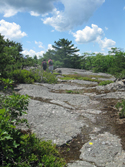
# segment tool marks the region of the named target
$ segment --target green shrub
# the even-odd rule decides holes
[[[74,90],[66,90],[66,93],[79,94],[81,92]]]
[[[9,79],[1,78],[0,79],[0,84],[5,91],[7,88],[11,88],[12,90],[14,82],[14,81],[8,78]]]
[[[34,78],[35,78],[32,72],[27,70],[16,70],[12,71],[12,72],[8,74],[9,78],[13,79],[16,83],[33,83],[34,82]]]
[[[52,84],[52,83],[56,84],[57,83],[57,79],[55,75],[48,72],[43,72],[42,78],[42,82]]]
[[[93,79],[89,77],[82,77],[78,79],[88,81],[94,82],[98,82],[100,80],[96,79]]]
[[[66,93],[73,93],[73,91],[71,90],[66,90]]]
[[[92,79],[92,78],[88,76],[89,77],[82,77],[81,75],[77,74],[71,74],[65,75],[65,74],[61,76],[65,76],[62,78],[62,77],[59,79],[66,80],[76,80],[74,79],[81,80],[90,81],[95,82],[99,82],[99,80],[97,79]]]
[[[15,70],[12,72],[8,74],[8,77],[12,79],[17,83],[24,83],[31,84],[35,82],[41,82],[41,78],[42,78],[42,82],[48,83],[52,84],[50,83],[57,83],[57,79],[55,75],[48,72],[45,72],[40,68],[36,69],[33,69],[29,71],[27,70]]]
[[[107,80],[106,81],[102,81],[98,84],[101,86],[106,85],[112,83],[113,83],[113,81]]]
[[[125,118],[125,100],[122,100],[122,102],[118,102],[115,107],[120,111],[119,114],[120,119],[121,118]]]
[[[62,167],[66,164],[65,163],[63,159],[59,157],[59,154],[57,150],[56,151],[56,146],[51,143],[51,141],[45,142],[47,141],[40,141],[35,135],[30,133],[28,134],[23,134],[21,130],[16,128],[16,126],[20,123],[24,123],[28,126],[27,120],[20,117],[21,116],[26,113],[27,108],[28,104],[28,96],[14,94],[10,96],[5,96],[1,95],[0,98],[0,105],[2,109],[0,109],[0,166],[13,167]]]

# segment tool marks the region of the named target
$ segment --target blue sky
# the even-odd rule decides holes
[[[16,0],[0,0],[0,33],[11,40],[22,43],[23,49],[23,54],[31,56],[37,55],[38,57],[43,55],[48,49],[52,49],[52,45],[54,44],[54,41],[57,41],[62,38],[68,39],[70,41],[74,44],[74,46],[80,49],[79,54],[86,52],[92,53],[93,52],[97,53],[99,52],[107,54],[111,47],[117,47],[123,49],[125,52],[125,1],[123,0],[60,0]]]

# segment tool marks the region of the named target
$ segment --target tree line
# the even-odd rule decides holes
[[[114,75],[118,75],[120,73],[124,74],[125,72],[124,68],[125,66],[125,52],[122,50],[118,48],[111,48],[111,52],[110,50],[107,55],[103,55],[102,53],[96,53],[98,54],[93,53],[89,53],[85,52],[81,55],[79,55],[79,49],[72,44],[72,42],[67,39],[62,38],[57,41],[54,42],[54,45],[52,45],[53,49],[49,49],[43,56],[38,59],[36,55],[35,54],[33,58],[28,55],[23,55],[21,52],[23,51],[22,46],[21,44],[7,39],[5,41],[4,36],[0,35],[0,71],[1,75],[5,77],[8,71],[13,71],[17,69],[22,69],[26,66],[30,66],[41,65],[41,64],[44,58],[46,61],[52,58],[54,65],[55,68],[59,67],[72,68],[80,69],[91,70],[94,72],[100,72],[109,73]]]

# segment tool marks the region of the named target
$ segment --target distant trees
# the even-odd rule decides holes
[[[124,71],[125,65],[125,52],[120,50],[121,49],[115,48],[111,48],[111,51],[106,55],[101,54],[103,53],[99,53],[95,55],[93,55],[85,53],[84,56],[85,56],[84,59],[84,69],[91,70],[93,70],[95,72],[99,72],[110,73],[114,75],[117,75],[119,73],[125,73],[125,69]]]
[[[76,64],[78,68],[78,63],[75,63],[76,61],[79,62],[80,60],[80,58],[76,53],[80,50],[76,48],[78,47],[74,47],[74,44],[71,43],[73,42],[66,39],[62,38],[63,39],[59,39],[59,40],[54,42],[55,44],[56,45],[52,45],[53,49],[54,50],[49,50],[43,55],[45,59],[49,60],[48,59],[50,58],[53,59],[54,63],[55,66],[58,67],[71,67],[76,68],[76,66],[75,66]]]
[[[31,66],[35,64],[36,62],[37,64],[37,59],[35,56],[33,60],[30,56],[24,57],[21,52],[23,51],[22,46],[20,43],[17,43],[13,41],[11,41],[8,39],[5,40],[4,38],[5,37],[0,34],[0,72],[1,76],[7,77],[6,76],[7,72],[14,71],[12,70],[19,69],[23,69],[23,67],[29,65]]]
[[[94,72],[101,72],[115,74],[121,73],[125,73],[125,52],[118,48],[111,48],[111,52],[110,50],[107,55],[103,55],[102,53],[94,54],[96,53],[88,53],[86,52],[82,54],[82,56],[78,54],[79,49],[72,44],[72,42],[67,39],[62,38],[57,41],[54,42],[54,45],[52,45],[53,49],[49,49],[43,56],[38,59],[36,55],[35,54],[33,58],[28,55],[22,55],[22,50],[23,52],[22,46],[21,44],[7,39],[5,41],[4,36],[3,37],[0,33],[0,71],[1,75],[5,77],[7,72],[9,72],[13,71],[17,69],[22,69],[26,66],[34,66],[37,64],[41,65],[43,59],[47,59],[46,60],[52,59],[54,64],[54,67],[60,67],[73,68],[91,70]]]

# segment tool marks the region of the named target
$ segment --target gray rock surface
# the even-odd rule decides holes
[[[102,106],[105,105],[101,100],[114,99],[125,99],[125,87],[122,81],[117,82],[104,86],[98,86],[96,82],[85,81],[77,80],[61,82],[61,79],[59,84],[47,84],[43,83],[27,84],[19,84],[15,89],[21,94],[28,94],[31,98],[29,102],[28,110],[28,114],[23,117],[28,119],[31,129],[40,139],[50,140],[60,146],[65,144],[69,141],[73,141],[78,135],[82,135],[82,141],[86,142],[81,146],[79,160],[73,161],[67,164],[70,167],[125,167],[125,153],[123,149],[122,150],[121,140],[118,136],[111,134],[107,129],[105,123],[107,123],[103,120],[103,116],[107,111],[102,111]],[[56,71],[61,70],[62,74],[72,74],[76,73],[83,76],[92,75],[103,76],[101,80],[115,80],[115,78],[109,74],[99,73],[93,73],[90,71],[74,69],[60,68]],[[64,93],[67,90],[79,90],[81,94],[72,94]],[[25,126],[20,127],[25,129]],[[63,93],[59,93],[62,91]]]
[[[116,78],[112,76],[112,75],[104,73],[93,73],[93,72],[81,69],[66,68],[57,68],[56,71],[57,71],[61,70],[62,74],[81,74],[83,76],[95,75],[96,76],[102,76],[106,78],[104,80],[108,78],[108,80],[110,80],[114,81],[115,79]],[[103,81],[103,78],[102,79]]]
[[[97,167],[93,164],[85,161],[77,161],[73,163],[68,163],[68,166],[66,167]]]
[[[40,99],[45,100],[43,101],[48,100],[55,100],[65,102],[74,107],[76,107],[76,108],[85,105],[83,106],[88,106],[91,102],[90,98],[89,97],[85,95],[75,94],[66,94],[52,93],[47,87],[43,86],[36,85],[30,84],[21,84],[17,86],[17,89],[21,89],[19,91],[20,94],[29,94],[27,95],[34,97],[32,98],[38,97]]]
[[[80,159],[84,160],[85,161],[92,162],[98,166],[105,167],[111,166],[110,167],[122,165],[121,166],[125,164],[125,157],[125,152],[122,151],[121,142],[120,144],[120,139],[118,137],[106,132],[105,134],[100,134],[94,139],[90,141],[83,145],[83,146],[80,151],[81,151]],[[124,157],[124,158],[123,158],[120,160],[120,157]],[[119,161],[116,160],[118,160],[119,158]]]
[[[75,113],[71,113],[71,111],[65,108],[61,107],[57,105],[51,104],[46,103],[35,100],[30,100],[28,108],[28,115],[25,115],[31,127],[32,131],[33,132],[41,139],[47,140],[51,140],[58,145],[61,145],[67,142],[80,133],[80,128],[87,124],[82,121],[77,121],[77,116]]]

